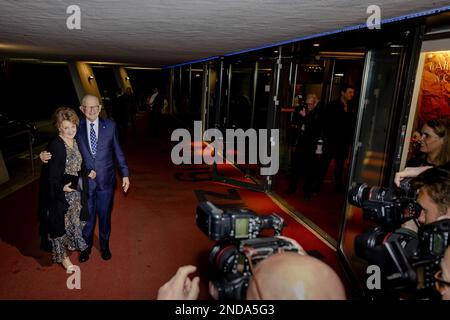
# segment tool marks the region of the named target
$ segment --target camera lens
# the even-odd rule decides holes
[[[362,208],[362,203],[368,199],[369,192],[369,188],[367,184],[363,183],[358,183],[356,186],[349,191],[348,200],[352,205]]]
[[[235,245],[229,244],[219,244],[215,245],[211,251],[210,256],[210,262],[215,268],[218,272],[224,274],[229,273],[234,271],[235,266],[238,267],[239,265],[236,260],[240,255]]]
[[[382,244],[385,237],[387,233],[380,228],[381,227],[377,227],[372,229],[367,230],[361,234],[357,235],[355,238],[354,246],[356,255],[362,258],[367,259],[367,251],[373,248],[378,245]]]

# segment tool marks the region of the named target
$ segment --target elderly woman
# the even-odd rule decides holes
[[[49,143],[48,148],[52,155],[48,163],[48,176],[47,180],[49,205],[48,222],[50,238],[52,245],[53,261],[61,264],[67,269],[71,268],[72,264],[67,254],[67,250],[85,250],[87,246],[82,236],[82,229],[88,217],[87,205],[87,177],[95,179],[95,172],[91,170],[88,174],[83,162],[75,137],[79,123],[79,119],[74,110],[69,108],[58,108],[53,115],[54,124],[60,134]]]
[[[408,161],[407,166],[410,167],[433,166],[439,166],[449,162],[450,160],[450,121],[449,117],[441,117],[443,118],[432,119],[428,120],[422,127],[421,134],[419,141],[420,145],[420,154]]]

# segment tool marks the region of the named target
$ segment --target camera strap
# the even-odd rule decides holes
[[[264,300],[263,296],[262,295],[257,277],[255,275],[254,268],[252,260],[252,254],[250,250],[244,249],[245,251],[245,255],[248,260],[250,269],[251,272],[253,277],[252,277],[255,284],[257,293],[260,300]]]

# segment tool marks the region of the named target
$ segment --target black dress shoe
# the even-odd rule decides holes
[[[89,260],[90,250],[88,249],[83,251],[80,254],[79,258],[79,262],[83,263],[84,262],[88,261]]]
[[[104,249],[106,250],[102,250],[101,256],[103,260],[110,260],[112,256],[112,255],[109,249]]]

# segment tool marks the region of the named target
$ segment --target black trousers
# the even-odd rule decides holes
[[[338,143],[332,143],[334,144],[325,145],[324,150],[322,162],[319,177],[319,186],[321,187],[324,181],[330,163],[333,158],[335,160],[334,175],[334,180],[337,191],[342,191],[344,187],[344,167],[350,148],[350,144]]]

